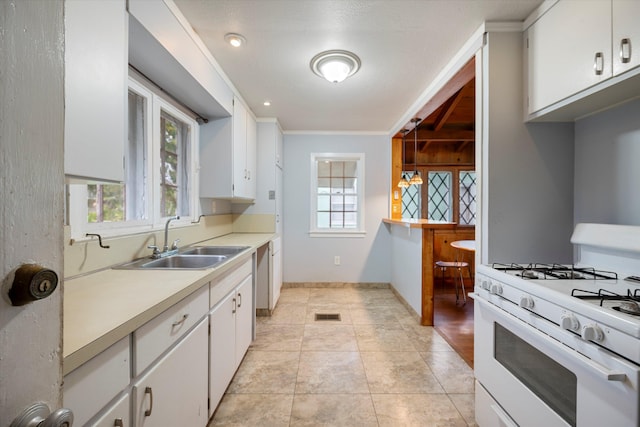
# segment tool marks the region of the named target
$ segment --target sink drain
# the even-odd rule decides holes
[[[339,313],[334,313],[326,314],[316,313],[315,316],[315,320],[318,321],[341,321],[341,317]]]

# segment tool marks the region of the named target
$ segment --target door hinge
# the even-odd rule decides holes
[[[211,333],[211,324],[209,324],[208,327],[208,334],[210,337]]]
[[[207,401],[207,409],[210,410],[210,398],[208,398]]]

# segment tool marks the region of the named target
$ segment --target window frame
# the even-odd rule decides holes
[[[465,228],[474,228],[475,224],[460,224],[459,221],[460,207],[459,190],[460,182],[459,177],[461,171],[477,171],[473,166],[465,164],[463,165],[450,165],[419,167],[420,172],[423,177],[428,177],[428,172],[451,172],[452,184],[451,193],[452,207],[451,205],[452,215],[452,222],[458,223],[458,227]],[[428,203],[423,202],[428,199],[428,185],[426,182],[420,187],[422,187],[420,195],[422,203],[421,204],[421,218],[428,218]]]
[[[310,158],[310,214],[309,237],[331,237],[354,238],[360,238],[364,237],[366,233],[365,226],[365,199],[364,195],[365,187],[365,153],[311,153]],[[357,164],[356,171],[356,188],[357,208],[356,212],[357,224],[356,228],[317,228],[318,212],[318,162],[322,161],[355,161]]]
[[[160,95],[152,83],[143,81],[130,75],[128,82],[128,90],[137,94],[145,99],[144,125],[145,141],[147,148],[147,156],[145,160],[146,174],[144,185],[146,197],[145,204],[146,218],[139,220],[129,220],[114,222],[88,223],[87,182],[79,184],[73,183],[67,186],[68,196],[67,211],[71,237],[76,240],[86,240],[85,233],[99,233],[106,237],[138,234],[162,229],[168,217],[161,214],[160,207],[161,190],[160,185],[160,147],[161,141],[160,117],[162,109],[169,115],[187,124],[190,130],[187,165],[189,172],[189,215],[181,215],[175,224],[179,226],[192,225],[192,220],[200,215],[199,192],[199,126],[195,118],[189,115],[176,106],[177,102],[164,94]]]

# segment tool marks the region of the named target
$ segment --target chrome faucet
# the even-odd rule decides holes
[[[152,258],[162,258],[167,256],[174,255],[178,250],[177,242],[178,243],[180,239],[176,239],[172,245],[169,249],[168,242],[168,233],[169,225],[172,220],[179,220],[181,216],[176,216],[168,218],[165,224],[164,237],[164,244],[162,253],[156,245],[151,245],[147,247],[153,250]]]

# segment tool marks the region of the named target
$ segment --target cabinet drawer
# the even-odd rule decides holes
[[[130,396],[128,392],[124,395],[108,408],[105,411],[102,415],[91,423],[91,427],[112,427],[121,425],[123,427],[130,427],[132,424],[130,418]],[[119,420],[120,424],[116,424],[117,420]]]
[[[209,306],[213,307],[219,303],[224,297],[248,275],[252,274],[252,259],[250,259],[234,270],[214,280],[210,284],[210,299]]]
[[[87,362],[68,374],[64,378],[64,388],[63,392],[64,406],[70,408],[74,413],[74,420],[77,425],[83,425],[120,392],[126,388],[130,380],[130,337],[127,336]]]
[[[138,329],[133,333],[134,357],[134,376],[138,375],[201,319],[208,313],[208,298],[209,290],[207,286],[203,286],[202,288],[190,295]]]

